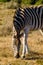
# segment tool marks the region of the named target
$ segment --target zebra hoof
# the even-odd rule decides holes
[[[15,57],[15,58],[19,58],[20,56],[18,53]]]
[[[25,54],[24,56],[21,56],[21,59],[24,59],[25,58]]]

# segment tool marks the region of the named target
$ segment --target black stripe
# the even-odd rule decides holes
[[[41,6],[38,8],[38,16],[40,14]]]
[[[40,19],[40,15],[41,11],[40,13],[41,9],[41,5],[38,9],[38,13],[39,19],[39,29],[40,27],[40,21],[41,23]]]
[[[24,9],[24,11],[28,18],[28,14],[30,16],[28,12],[25,10],[28,8]]]
[[[31,15],[32,19],[31,25],[32,23],[32,26],[34,22],[33,21],[33,16],[30,8],[26,8]]]
[[[15,19],[15,21],[18,25],[21,29],[21,25],[18,20],[19,19]]]
[[[14,25],[16,21],[16,28],[20,29],[21,27],[17,20],[15,18]]]
[[[20,29],[17,23],[16,22],[15,20],[14,22],[14,26],[16,30],[16,31],[20,30]]]
[[[41,20],[41,27],[43,27],[43,9],[42,7],[42,11]]]
[[[43,7],[41,5],[41,13],[40,11],[41,15],[41,27],[43,27]]]
[[[23,23],[22,20],[24,21],[24,19],[20,13],[17,14],[19,21],[23,27]],[[20,18],[22,18],[22,20]],[[19,18],[19,17],[21,17]]]
[[[22,25],[24,28],[25,21],[24,16],[22,14],[18,14],[20,15],[19,18],[21,19]]]
[[[39,28],[39,20],[38,11],[38,7],[35,7],[34,9],[37,17],[38,23],[38,27],[36,28]]]
[[[23,25],[21,19],[20,19],[18,14],[17,16],[16,14],[15,19],[19,20],[17,21],[21,24],[21,28]]]
[[[33,13],[35,20],[35,24],[33,29],[37,28],[36,27],[36,18],[35,13],[33,8],[31,8],[31,12]],[[33,22],[33,24],[34,24],[34,23]]]
[[[31,23],[29,23],[30,22],[30,18],[32,17],[30,15],[29,12],[27,12],[26,8],[24,9],[24,13],[25,13],[25,21],[26,21],[25,24],[27,23],[27,25]],[[28,22],[28,23],[27,22]]]
[[[24,10],[21,9],[21,10],[17,12],[17,17],[18,15],[21,20],[22,25],[24,28],[25,24],[25,19],[24,14]]]

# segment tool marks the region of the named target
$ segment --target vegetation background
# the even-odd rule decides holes
[[[28,43],[30,51],[28,55],[27,57],[26,55],[26,59],[22,60],[19,58],[20,59],[15,59],[13,54],[12,43],[12,36],[13,32],[12,34],[13,21],[13,17],[17,8],[19,7],[23,7],[36,6],[42,5],[43,7],[43,0],[0,0],[0,65],[43,65],[43,37],[40,33],[39,31],[34,31],[29,34]],[[21,47],[22,47],[22,46],[21,45]]]

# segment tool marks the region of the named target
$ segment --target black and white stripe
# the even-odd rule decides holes
[[[16,13],[15,14],[13,22],[15,29],[17,33],[17,38],[19,38],[20,34],[20,33],[23,29],[24,33],[26,32],[25,36],[27,34],[28,30],[33,30],[42,29],[43,27],[43,6],[38,6],[40,7],[36,7],[26,8],[22,9],[22,8],[17,9]],[[25,50],[23,52],[25,55]],[[25,42],[26,42],[26,41],[25,40]]]
[[[36,29],[43,28],[43,6],[39,6],[41,7],[36,7],[32,8],[34,7],[21,9],[20,8],[18,9],[15,16],[14,17],[14,21],[13,22],[17,30],[20,29],[18,30],[23,30],[21,29],[25,28],[26,25],[28,25],[32,26],[33,29]],[[29,18],[30,18],[30,19],[29,20]]]

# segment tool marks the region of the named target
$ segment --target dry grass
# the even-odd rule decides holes
[[[13,22],[12,24],[14,12],[16,10],[8,9],[3,9],[5,10],[0,10],[0,36],[4,36],[12,34],[12,30]]]
[[[19,59],[15,59],[13,54],[13,49],[12,49],[12,37],[11,36],[6,36],[6,37],[0,37],[0,63],[1,65],[43,65],[43,38],[42,38],[43,36],[40,35],[40,33],[37,31],[36,32],[32,32],[31,34],[29,34],[29,38],[28,38],[28,45],[29,45],[29,49],[30,49],[30,51],[28,56],[26,56],[26,59],[23,60],[19,58]],[[35,33],[36,35],[34,35]],[[37,36],[38,35],[38,36]]]

